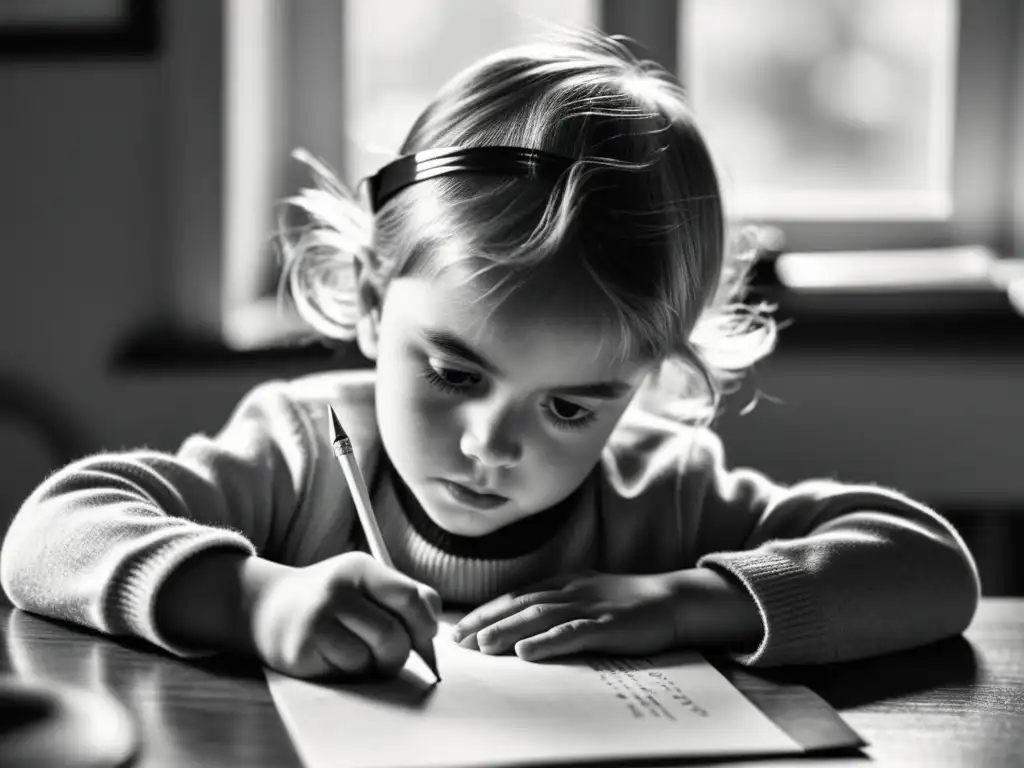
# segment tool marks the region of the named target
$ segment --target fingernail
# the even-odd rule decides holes
[[[452,629],[451,638],[456,642],[460,642],[463,637],[463,629],[457,625]]]

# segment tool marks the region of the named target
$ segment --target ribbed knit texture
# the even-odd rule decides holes
[[[750,664],[756,660],[766,666],[803,663],[806,658],[821,659],[825,649],[826,627],[809,575],[795,566],[789,561],[771,553],[744,552],[725,555],[709,555],[698,560],[698,566],[721,568],[733,574],[745,587],[756,603],[766,630],[759,647],[753,653],[737,655],[737,659],[742,663]],[[786,638],[784,643],[777,642],[777,638]]]
[[[0,583],[15,606],[110,633],[138,636],[183,657],[212,651],[176,646],[160,635],[154,623],[154,596],[164,581],[185,559],[209,548],[227,547],[299,567],[362,547],[354,504],[327,440],[326,407],[330,402],[344,424],[371,490],[375,513],[396,568],[436,588],[448,606],[470,607],[552,575],[592,570],[610,573],[664,573],[697,567],[727,570],[749,593],[765,624],[762,641],[753,653],[733,654],[740,663],[765,666],[839,661],[908,648],[962,632],[973,618],[980,592],[976,566],[959,535],[939,514],[893,490],[821,479],[782,487],[752,469],[727,469],[721,442],[710,430],[688,428],[630,409],[613,431],[598,462],[582,484],[559,505],[481,538],[455,536],[437,527],[416,504],[381,448],[375,420],[373,371],[324,374],[262,385],[246,396],[217,435],[190,436],[175,454],[144,450],[92,455],[55,472],[36,489],[16,516],[0,551]]]
[[[459,551],[471,548],[475,541],[452,536],[438,527],[421,511],[415,517],[419,525],[412,524],[416,501],[407,494],[403,497],[404,505],[399,507],[396,485],[401,482],[389,467],[385,465],[374,504],[382,534],[396,568],[438,590],[447,605],[474,606],[506,592],[553,575],[564,570],[581,571],[593,565],[594,546],[593,503],[577,503],[553,510],[558,515],[540,538],[530,541],[520,538],[529,548],[514,546],[519,542],[510,535],[506,540],[514,551],[526,549],[520,554],[487,557],[471,553],[459,555]],[[507,531],[499,530],[487,537],[495,543],[502,543]],[[592,483],[587,482],[582,491],[592,498]],[[530,517],[521,523],[534,523]],[[531,531],[525,530],[519,536],[528,535]]]

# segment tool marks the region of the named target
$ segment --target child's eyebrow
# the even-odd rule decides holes
[[[428,328],[422,331],[423,338],[429,343],[440,350],[474,364],[495,376],[502,376],[501,372],[495,365],[473,350],[463,341],[449,331]],[[550,391],[557,394],[587,398],[612,400],[621,398],[632,389],[631,385],[622,381],[609,381],[552,388]]]

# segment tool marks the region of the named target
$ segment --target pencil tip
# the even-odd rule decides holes
[[[328,403],[329,424],[330,442],[334,443],[338,440],[347,438],[347,435],[342,426],[332,406]]]
[[[423,660],[435,678],[438,683],[441,679],[438,669],[436,655],[433,643],[432,641],[415,650]]]

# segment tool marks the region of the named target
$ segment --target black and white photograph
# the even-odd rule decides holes
[[[785,768],[1008,768],[1024,765],[1024,432],[1024,0],[0,0],[0,404],[0,764],[5,768],[524,768],[702,765]]]

